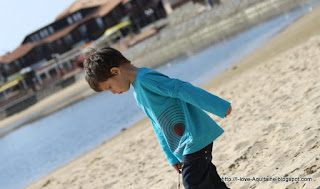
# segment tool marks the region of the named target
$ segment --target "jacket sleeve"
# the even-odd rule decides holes
[[[159,127],[157,127],[152,121],[153,128],[156,134],[157,138],[164,153],[170,165],[173,165],[179,162],[179,161],[171,152],[163,135],[162,134],[162,133]]]
[[[177,93],[177,97],[184,101],[216,115],[222,118],[224,118],[230,106],[229,102],[206,91],[198,87],[196,87],[187,82],[182,82],[179,88]]]
[[[178,98],[201,109],[205,110],[222,118],[224,118],[227,111],[230,106],[229,102],[218,97],[206,91],[187,82],[184,82],[178,79],[174,79],[160,73],[156,72],[157,73],[147,74],[143,77],[144,82],[142,83],[152,91],[163,96],[166,96],[174,98]]]

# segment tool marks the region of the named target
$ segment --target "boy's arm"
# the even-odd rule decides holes
[[[174,98],[178,98],[199,108],[205,110],[218,116],[222,118],[226,116],[230,106],[230,103],[202,89],[194,86],[187,82],[184,82],[178,79],[170,78],[160,73],[145,75],[143,79],[144,79],[144,85],[152,91],[163,96],[168,96]],[[231,112],[231,107],[230,110]]]
[[[162,149],[165,154],[166,158],[171,166],[172,166],[179,162],[179,161],[171,152],[163,135],[162,134],[161,130],[152,122],[153,128],[157,137],[158,140]]]
[[[231,103],[202,89],[198,87],[196,87],[187,82],[182,82],[178,90],[177,91],[177,97],[182,100],[196,106],[200,108],[216,115],[222,118],[223,118],[230,114],[232,109],[230,105],[231,105]]]

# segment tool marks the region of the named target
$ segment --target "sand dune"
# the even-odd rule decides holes
[[[233,112],[227,119],[222,119],[212,116],[224,128],[225,133],[213,143],[213,161],[216,165],[221,176],[239,180],[226,183],[232,188],[246,189],[251,188],[268,189],[289,188],[287,189],[300,188],[312,189],[320,186],[320,142],[319,138],[320,128],[320,38],[320,25],[319,21],[320,7],[291,26],[277,37],[248,57],[203,86],[207,90],[232,102]],[[150,123],[146,119],[91,151],[27,187],[28,188],[93,188],[138,189],[145,188],[150,189],[177,188],[178,175],[168,164],[161,150]],[[283,181],[244,181],[244,178],[260,178],[311,178],[312,181],[287,182]]]

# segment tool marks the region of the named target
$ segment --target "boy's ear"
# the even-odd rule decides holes
[[[110,69],[110,73],[113,75],[118,75],[120,73],[120,69],[118,67],[114,67]]]

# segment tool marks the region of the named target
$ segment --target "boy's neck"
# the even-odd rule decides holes
[[[120,66],[122,67],[122,71],[124,75],[125,74],[127,78],[131,85],[132,84],[133,84],[136,77],[137,73],[139,69],[140,68],[133,66],[135,65],[129,64],[125,65]]]

